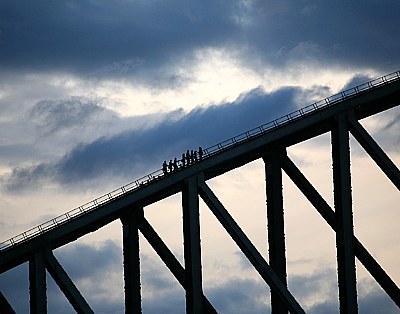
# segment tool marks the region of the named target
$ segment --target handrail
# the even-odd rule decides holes
[[[386,84],[391,83],[400,79],[400,71],[397,71],[333,95],[276,119],[217,144],[209,147],[203,150],[203,159],[208,158],[222,151],[277,128],[303,117],[323,108],[329,107],[343,101]],[[132,192],[154,181],[161,179],[166,175],[161,168],[139,179],[138,179],[78,207],[28,230],[0,243],[0,252],[10,248],[30,239],[46,232],[56,227],[93,210],[122,196]]]

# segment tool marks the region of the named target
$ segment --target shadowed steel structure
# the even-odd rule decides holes
[[[354,235],[351,184],[349,134],[351,133],[395,186],[400,190],[400,171],[358,121],[399,105],[400,101],[400,72],[395,72],[378,79],[342,92],[206,149],[199,160],[169,172],[159,170],[16,236],[0,244],[0,274],[5,272],[25,262],[29,262],[30,313],[47,313],[46,271],[51,275],[77,313],[93,313],[92,309],[53,254],[53,250],[73,241],[116,220],[121,220],[123,232],[123,245],[125,293],[125,313],[138,313],[142,312],[141,295],[139,245],[139,232],[144,236],[162,260],[186,291],[186,313],[216,313],[215,309],[203,293],[199,210],[200,197],[271,289],[271,307],[273,313],[304,313],[303,309],[288,289],[287,281],[282,184],[282,169],[331,227],[336,236],[337,263],[340,313],[358,313],[355,262],[356,257],[400,309],[400,289]],[[263,159],[265,167],[269,253],[269,264],[261,255],[209,186],[206,181],[258,159]],[[334,200],[334,210],[329,205],[287,155],[286,148],[327,132],[331,133]],[[182,193],[184,265],[179,262],[145,217],[146,206],[177,193]],[[14,313],[13,307],[0,291],[0,313]]]

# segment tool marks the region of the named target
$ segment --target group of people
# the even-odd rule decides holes
[[[203,159],[203,150],[200,146],[198,150],[199,151],[191,150],[192,151],[187,150],[186,153],[182,153],[182,157],[178,160],[175,156],[174,160],[171,159],[168,164],[166,160],[163,163],[162,168],[164,175],[171,173],[180,169],[181,168],[188,166],[197,162]]]

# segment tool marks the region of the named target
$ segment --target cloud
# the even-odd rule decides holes
[[[80,143],[90,143],[102,137],[110,137],[128,130],[144,130],[152,127],[160,121],[182,115],[179,110],[164,113],[159,112],[143,115],[138,115],[126,117],[106,107],[116,105],[114,100],[104,97],[100,97],[93,94],[88,96],[75,96],[40,100],[31,104],[20,105],[20,100],[16,99],[0,101],[0,106],[5,109],[5,114],[0,120],[0,132],[2,136],[0,143],[0,168],[15,168],[14,172],[22,172],[26,174],[35,172],[32,166],[41,163],[49,163],[60,157]],[[20,110],[14,110],[18,104]],[[37,168],[36,173],[41,171]]]
[[[229,12],[232,6],[222,1],[205,1],[201,3],[177,1],[166,3],[158,1],[144,2],[118,0],[113,2],[103,1],[71,1],[63,3],[54,3],[47,1],[41,1],[33,6],[29,1],[17,4],[11,1],[2,2],[0,9],[2,15],[0,27],[2,47],[1,51],[2,68],[22,68],[34,70],[43,69],[57,70],[99,75],[103,68],[107,75],[122,75],[141,72],[144,68],[151,71],[182,59],[191,49],[218,43],[228,35],[234,25]]]
[[[43,100],[34,105],[29,114],[30,118],[41,127],[46,129],[45,133],[51,133],[75,126],[83,125],[88,122],[92,117],[102,113],[106,109],[98,105],[99,100],[94,99],[92,102],[83,102],[81,97],[72,97],[71,99],[64,101]]]
[[[297,1],[288,1],[277,3],[270,1],[254,1],[249,12],[253,16],[252,23],[247,26],[246,34],[251,36],[247,41],[250,46],[248,50],[249,53],[256,52],[260,58],[266,62],[281,66],[295,62],[327,62],[332,65],[357,67],[374,67],[388,71],[395,70],[399,66],[398,53],[400,46],[394,43],[399,30],[395,26],[394,10],[399,9],[399,3],[395,1],[389,1],[385,7],[374,1],[365,1],[362,8],[355,4],[344,1],[337,2],[333,5],[316,1],[301,2]]]
[[[399,68],[400,45],[398,41],[399,31],[395,14],[400,8],[398,1],[392,0],[382,4],[371,0],[365,1],[362,7],[347,1],[338,1],[331,5],[317,1],[300,2],[291,0],[278,3],[274,1],[204,1],[200,2],[175,0],[167,3],[156,1],[72,1],[57,3],[42,0],[33,5],[30,1],[3,1],[0,5],[0,68],[4,71],[41,72],[69,72],[85,77],[99,77],[128,78],[149,86],[168,87],[181,85],[191,78],[190,69],[197,61],[196,52],[206,49],[223,50],[225,54],[235,56],[245,64],[261,71],[267,66],[291,68],[295,63],[314,63],[349,68],[371,68],[386,72]]]
[[[94,179],[111,182],[110,178],[120,178],[119,182],[131,181],[160,168],[162,161],[180,157],[182,153],[188,149],[196,149],[200,146],[205,148],[279,117],[322,98],[329,94],[330,89],[325,86],[314,86],[307,89],[296,87],[283,87],[268,93],[261,86],[240,95],[234,102],[198,107],[186,113],[181,109],[163,113],[129,117],[123,117],[102,105],[107,99],[76,97],[64,100],[47,100],[36,103],[29,111],[29,119],[26,124],[35,130],[37,137],[32,148],[33,154],[27,155],[25,161],[12,168],[11,172],[0,177],[3,187],[6,191],[11,192],[40,188],[47,184],[55,183],[64,187],[90,189]],[[371,134],[384,144],[385,151],[396,152],[399,145],[397,121],[399,116],[395,108],[390,113],[380,115],[376,122],[376,127]],[[24,154],[29,150],[29,146],[16,143],[9,147],[8,154]],[[368,79],[362,75],[356,75],[343,87],[346,89]],[[40,152],[41,156],[48,154],[47,160],[37,163],[35,159],[28,159]],[[316,139],[309,146],[330,145],[325,139]],[[355,153],[360,154],[360,149],[355,145]]]
[[[260,280],[235,278],[230,278],[224,282],[220,282],[216,283],[210,288],[205,287],[205,292],[214,308],[220,313],[264,313],[270,311],[269,300],[269,289],[267,285]]]
[[[309,274],[300,274],[288,275],[288,283],[289,289],[302,306],[307,309],[306,312],[312,312],[314,308],[326,307],[326,312],[322,313],[336,313],[339,305],[338,300],[334,299],[333,296],[338,295],[337,284],[336,279],[337,281],[335,270],[330,268],[322,268],[313,270],[313,272]]]
[[[8,177],[3,177],[3,181],[8,191],[17,191],[30,186],[39,186],[49,180],[67,186],[72,186],[110,175],[128,178],[137,178],[159,168],[163,160],[175,157],[179,158],[181,153],[187,149],[197,149],[200,144],[204,148],[267,122],[293,110],[297,107],[297,98],[304,98],[305,91],[295,87],[285,87],[270,93],[265,93],[261,87],[243,94],[235,102],[205,107],[198,107],[186,114],[177,111],[165,115],[163,120],[157,124],[151,124],[147,128],[126,130],[112,134],[101,135],[91,142],[82,142],[74,147],[61,158],[55,161],[26,167],[16,167]],[[94,104],[74,103],[69,102],[65,103],[40,102],[31,110],[36,113],[36,119],[43,122],[44,133],[53,133],[75,128],[71,134],[76,134],[76,127],[81,128],[81,121],[97,125],[98,120],[89,121],[94,114],[103,114],[103,109]],[[125,125],[123,118],[117,118],[121,123]]]
[[[296,87],[283,87],[268,94],[260,87],[240,95],[234,102],[196,108],[186,113],[180,109],[166,113],[131,117],[121,117],[113,111],[101,106],[102,100],[79,97],[75,97],[62,101],[40,101],[30,111],[30,122],[34,124],[39,134],[35,147],[51,152],[55,146],[61,150],[54,160],[33,165],[13,167],[12,172],[1,177],[3,185],[8,192],[37,188],[52,182],[67,187],[89,188],[93,180],[116,178],[130,180],[138,178],[160,168],[162,161],[180,157],[186,149],[197,149],[199,145],[205,148],[279,117],[325,96],[329,93],[329,88],[322,86],[314,86],[308,89]],[[383,142],[387,151],[395,151],[398,146],[397,123],[398,115],[392,113],[379,117],[376,130],[378,141]],[[345,85],[345,89],[359,82],[365,82],[366,77],[357,75]],[[27,151],[28,147],[22,148],[16,145],[14,151]],[[317,139],[312,145],[330,144]],[[359,148],[354,151],[360,153]]]

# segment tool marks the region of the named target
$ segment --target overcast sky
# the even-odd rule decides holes
[[[2,0],[0,6],[0,241],[4,240],[159,168],[163,162],[181,154],[185,150],[207,147],[342,90],[400,69],[400,25],[398,19],[400,2],[395,0],[337,1],[260,1],[252,0],[232,1],[82,0],[58,1]],[[289,289],[308,313],[338,313],[334,234],[285,176],[284,187]],[[203,204],[201,204],[204,292],[217,309],[223,313],[261,313],[269,310],[269,290]],[[353,199],[356,235],[400,286],[399,250],[396,245],[400,240],[397,230],[399,193],[352,138]],[[57,251],[56,255],[96,313],[123,313],[123,293],[121,227],[118,221]],[[257,161],[211,182],[211,187],[267,259],[268,248],[266,235],[264,173],[262,161]],[[143,309],[145,313],[178,313],[184,311],[184,291],[142,238]],[[333,201],[329,134],[289,149],[289,154],[331,205]],[[183,264],[182,232],[180,194],[147,208],[146,215]],[[362,122],[398,166],[400,162],[400,110],[396,108]],[[394,304],[380,289],[358,262],[357,267],[360,313],[399,313]],[[0,276],[0,288],[18,312],[25,313],[29,303],[27,264]],[[73,311],[49,277],[49,313],[61,308],[65,314]],[[77,265],[75,256],[80,256],[82,261]]]

